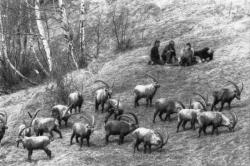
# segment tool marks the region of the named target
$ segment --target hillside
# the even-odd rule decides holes
[[[126,137],[124,145],[117,145],[117,137],[110,137],[111,143],[105,146],[104,138],[105,134],[103,121],[106,114],[96,113],[97,127],[90,140],[91,146],[86,148],[85,143],[81,150],[75,142],[71,147],[69,143],[71,134],[71,128],[62,128],[63,139],[59,139],[58,135],[54,134],[56,138],[50,145],[53,157],[50,161],[43,151],[34,151],[31,164],[27,160],[27,151],[20,147],[16,147],[15,141],[17,134],[17,128],[23,119],[28,120],[27,110],[34,113],[37,108],[43,108],[38,116],[50,116],[49,111],[52,105],[57,104],[51,99],[50,90],[52,83],[42,85],[8,95],[0,96],[0,111],[4,110],[9,113],[8,122],[9,127],[0,147],[0,165],[42,165],[130,165],[209,165],[224,166],[228,165],[237,166],[247,165],[250,161],[250,106],[249,102],[250,96],[250,17],[240,13],[236,7],[232,9],[233,16],[228,16],[228,8],[222,8],[228,4],[201,3],[197,1],[178,3],[164,3],[164,1],[150,1],[160,7],[159,21],[144,22],[152,26],[147,26],[146,39],[148,43],[152,43],[156,37],[162,41],[161,49],[172,38],[176,43],[176,49],[178,53],[186,42],[191,42],[195,49],[200,49],[206,46],[214,48],[215,52],[214,60],[210,62],[188,67],[164,66],[151,66],[147,65],[150,47],[140,47],[126,52],[109,55],[105,55],[91,64],[89,68],[99,67],[99,71],[90,77],[86,75],[84,70],[75,71],[71,74],[79,91],[84,83],[83,93],[86,100],[82,110],[94,112],[92,91],[98,86],[93,84],[94,79],[102,79],[110,83],[115,79],[114,98],[120,97],[125,106],[125,110],[134,112],[139,118],[140,126],[156,129],[166,134],[168,132],[170,136],[169,141],[162,151],[144,155],[141,151],[133,154],[133,140],[130,135]],[[211,93],[215,89],[232,86],[225,80],[232,80],[238,83],[244,82],[244,88],[240,102],[234,99],[231,110],[238,114],[239,120],[234,132],[230,132],[225,128],[220,128],[218,136],[209,134],[198,139],[198,132],[189,130],[176,133],[176,115],[173,115],[170,122],[161,122],[157,117],[156,124],[152,123],[154,108],[146,108],[143,103],[139,108],[133,108],[133,88],[138,84],[147,83],[151,81],[144,76],[145,71],[155,75],[159,70],[160,76],[159,82],[161,86],[153,100],[162,97],[181,100],[187,106],[193,92],[199,92],[205,95],[209,93],[209,99],[212,103]],[[83,120],[81,115],[71,117],[70,122]],[[224,113],[228,116],[227,107]],[[140,103],[146,102],[142,99]]]

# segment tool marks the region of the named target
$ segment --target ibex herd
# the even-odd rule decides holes
[[[72,126],[72,134],[70,140],[70,145],[72,145],[74,137],[78,144],[80,139],[80,146],[83,147],[83,139],[87,139],[87,146],[90,146],[90,137],[96,129],[95,127],[96,121],[94,115],[83,115],[87,111],[80,111],[84,100],[83,95],[79,92],[72,92],[68,98],[68,106],[64,105],[55,105],[51,110],[51,117],[36,117],[40,110],[37,110],[33,116],[29,111],[28,114],[31,119],[28,125],[25,121],[20,125],[17,140],[17,148],[21,142],[28,151],[28,158],[30,161],[33,150],[44,150],[47,156],[51,158],[52,153],[47,147],[54,138],[53,132],[56,132],[62,139],[61,126],[63,120],[66,127],[68,125],[68,121],[72,115],[81,114],[84,119],[82,122],[74,122]],[[231,103],[235,98],[239,100],[243,89],[243,82],[240,90],[236,83],[229,81],[236,89],[224,88],[212,92],[213,102],[209,103],[208,94],[206,98],[199,93],[194,93],[194,95],[198,95],[203,100],[195,100],[191,99],[188,108],[181,101],[164,98],[155,99],[155,111],[153,117],[153,122],[154,124],[157,114],[162,121],[171,120],[171,114],[177,114],[178,120],[176,133],[178,131],[181,124],[184,131],[185,129],[186,123],[190,121],[191,129],[195,130],[195,125],[198,124],[198,136],[200,137],[202,131],[205,135],[207,126],[212,126],[212,135],[215,131],[218,135],[218,127],[226,127],[231,131],[233,131],[238,121],[237,115],[233,112],[229,111],[233,118],[231,119],[221,112],[226,102],[231,109]],[[111,86],[102,80],[96,80],[95,83],[100,83],[104,84],[104,87],[98,88],[95,92],[95,96],[94,100],[95,104],[95,109],[97,112],[101,104],[101,112],[107,112],[104,122],[105,136],[105,141],[108,145],[110,135],[115,135],[119,136],[119,140],[118,144],[123,144],[124,138],[131,133],[135,140],[134,147],[133,145],[134,151],[139,150],[139,144],[144,143],[144,153],[152,151],[151,146],[155,146],[154,151],[163,148],[163,146],[167,144],[170,134],[166,133],[167,137],[165,141],[163,134],[157,131],[139,126],[139,120],[136,114],[132,112],[126,112],[124,105],[119,99],[112,98],[114,83]],[[161,87],[158,79],[147,73],[144,74],[152,79],[152,83],[144,85],[136,85],[134,89],[134,106],[135,108],[139,106],[139,100],[143,98],[146,100],[146,106],[152,106],[152,101],[158,89]],[[0,143],[7,129],[7,121],[8,117],[6,112],[0,114]],[[222,102],[219,111],[213,111],[219,102]],[[44,136],[43,133],[49,133],[50,136]],[[72,109],[75,109],[75,114],[72,113]],[[109,118],[114,114],[114,119]]]

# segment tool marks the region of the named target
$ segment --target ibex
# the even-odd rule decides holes
[[[109,84],[108,84],[105,82],[101,80],[96,80],[95,83],[100,82],[104,84],[105,86],[106,87],[96,90],[95,95],[95,109],[97,112],[99,107],[100,103],[102,107],[102,113],[104,110],[104,105],[108,99],[112,97],[113,90],[112,90],[114,86],[114,81],[113,84],[110,88]]]
[[[4,110],[4,113],[0,113],[0,144],[1,142],[1,141],[5,134],[5,132],[8,128],[7,123],[8,116],[6,112]]]
[[[238,118],[236,114],[230,112],[230,113],[232,116],[232,120],[231,120],[226,116],[223,113],[215,111],[214,112],[210,111],[206,112],[203,112],[199,114],[198,114],[197,118],[199,126],[199,138],[202,130],[206,135],[206,129],[208,126],[212,126],[213,127],[212,131],[212,135],[216,129],[216,134],[218,134],[218,127],[224,126],[229,128],[230,131],[233,131],[238,121]]]
[[[118,120],[113,120],[107,121],[107,123],[105,125],[106,137],[105,135],[106,144],[108,144],[109,140],[109,136],[112,135],[119,135],[119,145],[122,144],[125,136],[132,132],[139,127],[139,124],[137,116],[133,113],[129,112],[131,113],[126,113],[132,115],[134,119],[133,122],[129,122],[124,120],[119,120],[123,117],[127,117],[128,116],[124,114],[119,117]]]
[[[32,127],[33,120],[35,119],[35,116],[33,117],[32,118],[29,126],[27,126],[24,128],[19,132],[19,136],[17,140],[16,141],[18,146],[20,142],[22,143],[24,148],[28,150],[28,159],[30,162],[33,151],[34,150],[44,150],[46,154],[47,154],[50,159],[51,157],[51,150],[48,149],[48,145],[49,145],[51,141],[48,136],[32,136],[28,137],[23,134],[24,131]]]
[[[211,107],[211,103],[209,103],[208,98],[208,94],[206,98],[200,94],[198,93],[193,93],[196,95],[200,96],[202,99],[204,103],[203,103],[200,101],[192,100],[190,103],[190,107],[188,108],[192,109],[206,109],[207,110],[210,105]],[[205,108],[204,107],[205,105]]]
[[[134,154],[136,149],[139,151],[139,145],[142,143],[144,143],[144,153],[146,153],[148,146],[149,152],[150,154],[151,152],[151,145],[155,146],[157,147],[153,150],[155,151],[159,149],[162,149],[164,145],[166,145],[168,141],[169,135],[167,132],[167,138],[164,142],[162,134],[151,129],[149,129],[141,127],[134,130],[132,134],[135,139],[134,150]]]
[[[117,99],[108,99],[107,104],[107,109],[106,107],[108,114],[105,119],[105,124],[109,118],[114,114],[114,119],[116,120],[118,116],[122,115],[124,112],[123,106],[120,101],[120,99],[116,100]]]
[[[68,120],[71,116],[71,114],[69,112],[72,105],[68,107],[69,106],[61,105],[56,105],[52,107],[51,114],[52,117],[58,120],[59,124],[60,127],[61,125],[61,121],[64,121],[65,125],[66,126],[67,126]]]
[[[143,98],[147,99],[146,100],[146,105],[148,108],[148,105],[152,106],[152,102],[153,98],[154,97],[156,93],[158,88],[160,88],[160,86],[159,82],[156,78],[151,75],[146,73],[147,76],[153,79],[153,83],[145,85],[137,85],[134,89],[135,98],[134,101],[134,107],[140,106],[139,105],[139,100]]]
[[[68,99],[68,103],[70,111],[72,114],[72,109],[76,109],[75,110],[76,113],[78,108],[78,112],[80,112],[82,105],[84,101],[83,96],[80,92],[72,92],[74,93],[70,93]]]
[[[87,146],[91,145],[89,143],[90,136],[92,132],[93,134],[95,125],[95,120],[94,116],[92,116],[92,120],[90,122],[89,118],[83,115],[83,116],[86,121],[86,122],[82,123],[84,122],[78,122],[74,123],[72,129],[73,129],[73,133],[72,133],[70,141],[70,145],[72,145],[73,138],[75,137],[77,143],[79,142],[78,138],[80,137],[80,145],[82,148],[83,143],[83,139],[86,138],[87,142]]]
[[[185,108],[184,104],[183,103],[179,101],[169,100],[166,98],[159,98],[161,99],[157,99],[155,105],[155,112],[153,118],[153,123],[155,123],[155,119],[157,115],[158,114],[159,114],[159,118],[163,121],[164,120],[166,121],[168,117],[168,120],[170,120],[170,115],[176,113],[180,112],[178,111]],[[165,119],[162,118],[164,117],[162,117],[164,113],[166,114]]]
[[[28,111],[28,113],[31,119],[32,118],[33,118],[31,126],[32,126],[36,135],[36,136],[43,135],[44,132],[49,132],[51,137],[53,138],[53,131],[57,132],[59,135],[61,139],[62,137],[62,135],[60,130],[59,129],[59,123],[57,119],[52,117],[42,117],[36,118],[37,115],[40,110],[37,110],[35,114],[34,115],[33,117]]]
[[[227,81],[230,82],[235,88],[235,90],[227,88],[224,88],[220,90],[216,91],[213,92],[213,99],[214,97],[213,103],[211,109],[212,111],[214,107],[220,102],[221,102],[221,106],[220,110],[221,112],[223,108],[225,103],[228,103],[229,110],[231,107],[231,103],[234,98],[238,99],[239,100],[240,100],[241,94],[243,90],[243,82],[242,85],[241,91],[239,88],[236,83],[235,83],[231,81]]]

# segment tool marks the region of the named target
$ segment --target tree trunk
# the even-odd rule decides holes
[[[49,74],[44,67],[37,56],[37,55],[34,48],[33,44],[31,42],[30,47],[30,48],[38,64],[47,77],[49,76]]]
[[[81,56],[84,56],[84,63],[86,63],[86,57],[85,59],[86,54],[85,39],[85,34],[86,18],[87,11],[86,10],[86,5],[85,7],[86,3],[85,0],[81,0],[80,11],[80,44],[81,52]]]
[[[29,49],[32,53],[30,54],[33,54],[38,64],[47,77],[50,75],[45,68],[39,59],[35,51],[34,44],[34,36],[29,36],[28,39],[28,45]],[[33,33],[31,22],[31,19],[30,12],[28,12],[28,16],[29,22],[28,21],[29,26],[28,24],[29,32],[30,34],[34,34]]]
[[[39,0],[35,0],[35,11],[36,21],[38,29],[40,36],[41,39],[45,50],[48,63],[50,73],[52,70],[52,61],[49,44],[47,39],[46,38],[45,32],[41,18],[39,6]]]
[[[63,28],[64,33],[64,37],[68,45],[68,52],[72,58],[73,60],[73,62],[77,70],[79,69],[79,67],[76,60],[73,49],[74,49],[73,44],[73,34],[72,34],[73,32],[70,27],[69,24],[66,13],[65,5],[63,1],[64,0],[58,0],[59,9],[60,9],[61,25],[62,30]]]
[[[3,31],[2,18],[1,11],[0,14],[0,23],[1,35],[0,39],[2,46],[2,50],[0,50],[0,58],[2,58],[2,52],[3,50],[3,55],[9,65],[10,65],[11,69],[13,69],[15,72],[17,74],[22,78],[31,84],[36,85],[37,85],[37,83],[32,81],[26,77],[19,71],[16,68],[11,62],[9,58],[8,57],[7,52],[7,48],[6,46],[4,33]]]

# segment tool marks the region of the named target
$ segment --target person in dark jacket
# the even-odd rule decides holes
[[[175,44],[173,40],[171,40],[168,45],[167,44],[163,51],[161,56],[164,63],[173,63],[177,62],[176,54],[175,50],[174,46],[175,48]]]
[[[148,63],[153,65],[157,64],[161,65],[165,64],[161,61],[160,57],[159,52],[160,41],[158,40],[156,40],[154,44],[154,46],[151,50],[150,59],[152,60]]]
[[[192,48],[190,43],[187,43],[185,47],[181,50],[181,54],[180,65],[185,66],[189,66],[193,64],[195,63],[193,63],[194,59],[194,49]]]

